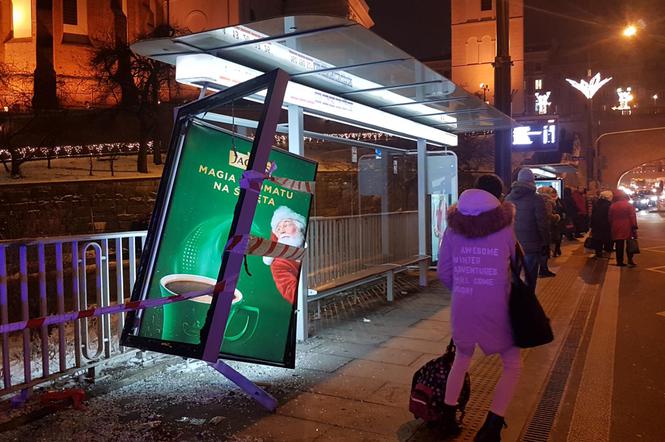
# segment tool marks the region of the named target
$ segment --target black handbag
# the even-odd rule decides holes
[[[628,239],[626,242],[626,247],[627,253],[631,254],[632,255],[636,254],[640,254],[640,250],[638,240],[633,238],[634,239]]]
[[[516,346],[522,348],[530,348],[546,344],[552,341],[554,337],[550,322],[533,290],[526,285],[520,276],[522,266],[522,262],[519,251],[516,265],[511,262],[512,278],[512,282],[509,303],[509,313],[513,335],[513,339]]]

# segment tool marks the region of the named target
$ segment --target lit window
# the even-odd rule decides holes
[[[542,79],[535,79],[534,86],[535,90],[542,90]]]
[[[13,38],[32,38],[31,0],[12,0],[11,4],[12,6],[12,24]]]
[[[492,0],[481,0],[481,11],[491,11],[492,9]]]
[[[88,31],[87,26],[87,0],[63,0],[62,4],[63,24],[63,32],[69,34],[78,34],[87,35]]]

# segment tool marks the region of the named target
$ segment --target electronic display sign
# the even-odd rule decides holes
[[[513,150],[526,151],[553,151],[558,150],[559,137],[557,120],[553,119],[539,119],[541,120],[521,121],[518,122],[519,126],[513,127],[512,132],[512,144]]]

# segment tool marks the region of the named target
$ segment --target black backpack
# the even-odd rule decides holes
[[[455,346],[452,339],[446,349],[445,353],[441,356],[426,363],[413,376],[409,407],[409,411],[413,413],[416,418],[422,418],[425,422],[434,424],[441,419],[443,409],[446,383],[455,355]],[[470,378],[467,372],[458,402],[458,409],[461,413],[460,420],[463,416],[465,408],[470,396]]]

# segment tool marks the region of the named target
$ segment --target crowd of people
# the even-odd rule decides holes
[[[496,386],[493,400],[485,422],[474,441],[499,441],[507,407],[513,396],[521,371],[520,349],[514,343],[508,310],[513,269],[523,269],[525,283],[534,293],[538,277],[555,277],[548,265],[550,257],[560,257],[562,238],[577,242],[590,228],[596,256],[603,257],[615,250],[617,265],[624,266],[623,259],[627,240],[637,238],[637,225],[635,211],[625,194],[619,190],[601,192],[590,208],[585,189],[565,188],[562,199],[553,187],[536,188],[535,177],[530,168],[521,169],[504,199],[502,180],[494,175],[484,175],[478,178],[473,189],[466,190],[460,196],[459,201],[447,211],[448,227],[444,233],[439,253],[438,276],[452,292],[451,309],[452,337],[457,349],[446,384],[443,426],[445,435],[457,434],[460,430],[456,415],[457,402],[476,346],[480,347],[486,355],[499,354],[503,363],[503,372]],[[633,255],[628,251],[628,266],[634,266]]]

